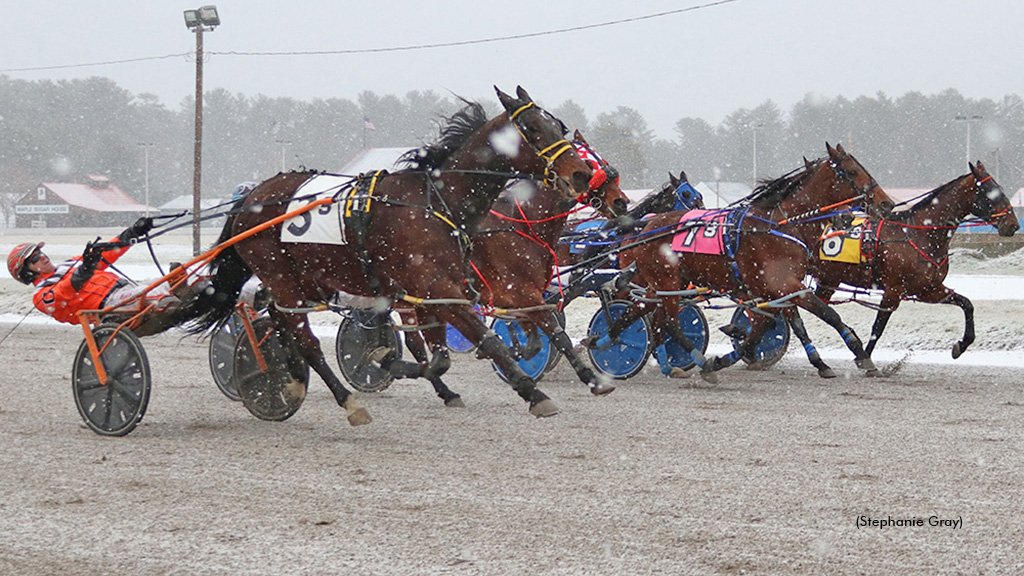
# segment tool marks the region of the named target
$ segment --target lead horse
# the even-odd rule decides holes
[[[683,288],[692,285],[719,290],[742,302],[758,302],[761,306],[786,305],[780,309],[805,347],[809,359],[823,378],[836,375],[821,359],[810,340],[794,305],[804,308],[834,328],[854,354],[856,365],[874,376],[878,373],[857,336],[841,319],[836,311],[808,290],[803,282],[808,272],[810,250],[821,236],[823,212],[861,201],[869,206],[893,203],[865,168],[840,146],[826,145],[829,157],[806,163],[803,169],[762,184],[740,205],[708,214],[708,219],[689,224],[679,222],[685,213],[680,211],[654,216],[640,235],[619,257],[622,268],[635,262],[638,283],[646,286],[651,300],[659,300],[666,311],[666,329],[695,359],[705,380],[716,381],[713,373],[736,362],[741,357],[753,362],[754,351],[766,330],[775,322],[773,313],[752,314],[750,330],[738,350],[722,357],[705,358],[683,334],[677,318]],[[677,226],[691,238],[698,234],[722,233],[719,254],[673,250],[673,240]],[[649,303],[643,302],[634,306],[612,325],[607,336],[588,342],[590,346],[606,347],[622,330],[646,312]]]
[[[822,259],[826,255],[820,248],[815,277],[818,281],[817,295],[828,302],[841,284],[868,289],[881,289],[883,293],[865,352],[870,357],[892,314],[904,299],[914,299],[925,302],[954,304],[964,311],[965,327],[962,339],[952,346],[952,358],[958,358],[975,339],[973,305],[969,299],[944,285],[949,266],[948,253],[953,234],[968,215],[994,223],[1000,236],[1010,237],[1019,229],[1019,223],[1010,203],[999,185],[980,162],[968,165],[971,171],[931,191],[907,209],[895,212],[889,218],[877,217],[858,223],[859,241],[864,255],[856,265],[832,259]],[[831,236],[832,246],[842,248],[837,236]],[[835,233],[843,235],[850,234],[841,226]]]
[[[556,415],[559,409],[514,362],[507,349],[473,312],[474,295],[467,284],[466,263],[471,237],[509,179],[527,179],[544,182],[547,193],[571,199],[587,191],[592,172],[564,139],[565,125],[535,104],[520,86],[514,98],[495,88],[505,112],[485,123],[481,105],[470,103],[448,120],[438,143],[417,151],[419,168],[361,178],[350,188],[338,190],[321,210],[335,210],[343,225],[341,245],[283,242],[282,231],[288,220],[245,238],[222,250],[212,262],[211,290],[187,306],[181,316],[195,333],[211,329],[230,318],[243,283],[255,273],[275,297],[270,313],[279,334],[292,338],[300,354],[329,387],[352,425],[369,424],[371,417],[329,367],[306,318],[313,304],[326,301],[337,292],[374,298],[381,311],[398,301],[413,303],[421,320],[442,326],[426,332],[428,342],[444,342],[443,322],[452,324],[504,371],[512,388],[529,404],[531,414],[540,417]],[[234,207],[237,213],[225,224],[219,244],[282,215],[300,187],[316,175],[307,171],[277,175],[264,182]]]
[[[471,254],[472,280],[480,292],[480,302],[487,309],[518,320],[529,340],[514,347],[513,352],[525,358],[532,358],[542,346],[537,328],[547,334],[557,350],[567,358],[580,379],[595,396],[613,392],[614,387],[600,382],[590,367],[580,359],[563,327],[555,317],[555,306],[545,302],[545,292],[551,283],[556,260],[555,247],[568,217],[578,203],[587,203],[606,218],[626,215],[629,200],[619,186],[618,172],[590,147],[578,129],[573,136],[572,146],[593,170],[588,192],[572,200],[540,191],[532,184],[522,183],[499,195],[473,238],[473,249]],[[463,407],[460,397],[446,386],[435,369],[427,363],[426,349],[417,332],[406,331],[404,341],[418,364],[398,362],[396,354],[380,363],[395,377],[425,377],[431,382],[437,394],[448,407]],[[415,324],[416,316],[406,311],[402,313],[403,324]],[[447,348],[432,349],[434,359],[447,357]]]

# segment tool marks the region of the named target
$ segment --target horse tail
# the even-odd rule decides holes
[[[211,262],[210,267],[213,273],[209,280],[209,285],[200,290],[197,297],[183,305],[179,310],[174,322],[192,334],[201,334],[219,327],[230,318],[236,307],[243,285],[254,275],[250,267],[244,262],[234,246],[223,249]],[[231,229],[233,219],[229,217],[218,241],[218,245],[232,238]]]

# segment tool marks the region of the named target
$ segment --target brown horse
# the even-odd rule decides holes
[[[724,218],[715,224],[708,221],[683,231],[714,236],[716,226],[721,232],[721,254],[675,252],[671,244],[683,213],[679,211],[652,217],[638,239],[626,242],[635,246],[624,251],[619,260],[623,267],[635,262],[638,283],[647,287],[651,301],[660,298],[665,310],[665,327],[676,341],[693,354],[704,378],[714,382],[713,373],[736,362],[741,356],[752,361],[755,347],[774,320],[773,314],[753,314],[750,331],[737,351],[724,356],[705,359],[686,337],[678,324],[679,292],[690,284],[715,289],[743,302],[759,302],[763,308],[778,306],[805,346],[809,359],[823,377],[835,377],[834,373],[820,358],[807,335],[794,304],[809,311],[837,330],[855,356],[857,366],[874,375],[877,371],[854,332],[843,323],[838,313],[807,290],[803,283],[808,271],[809,247],[815,246],[824,226],[818,217],[823,211],[854,202],[891,205],[891,201],[863,166],[840,146],[834,148],[826,143],[829,157],[812,162],[806,161],[803,169],[763,184],[741,205],[718,212]],[[605,347],[626,327],[646,312],[651,303],[641,301],[611,326],[608,335],[588,343],[592,346]]]
[[[1010,237],[1019,229],[1019,223],[1011,205],[998,183],[987,172],[983,163],[969,164],[970,172],[943,185],[927,194],[907,210],[896,212],[889,218],[869,218],[857,227],[865,256],[860,265],[822,259],[816,263],[817,295],[828,302],[841,283],[865,289],[881,289],[883,293],[865,352],[870,356],[892,314],[903,300],[913,299],[925,302],[953,304],[961,308],[965,317],[965,329],[962,339],[952,346],[952,358],[958,358],[975,339],[973,305],[969,299],[943,285],[948,272],[948,251],[954,231],[969,215],[994,223],[1000,236]],[[841,242],[834,236],[829,239],[836,250],[841,250]]]
[[[514,390],[529,404],[531,413],[538,417],[555,415],[559,409],[519,368],[497,336],[482,323],[473,310],[465,265],[471,237],[509,179],[522,178],[546,182],[545,193],[571,198],[587,191],[592,172],[564,139],[565,125],[535,104],[521,87],[514,98],[495,88],[505,112],[488,121],[480,104],[470,103],[448,121],[438,142],[413,152],[419,167],[360,179],[348,188],[327,191],[328,202],[316,210],[334,214],[335,228],[341,220],[342,241],[332,244],[282,242],[283,232],[310,224],[305,213],[223,248],[213,262],[212,293],[185,308],[194,331],[208,330],[230,317],[243,282],[255,273],[275,297],[270,313],[280,334],[294,338],[301,355],[326,383],[354,426],[370,422],[370,417],[330,369],[306,319],[309,308],[339,292],[375,298],[381,311],[398,301],[413,302],[420,319],[437,326],[425,332],[429,343],[445,342],[444,323],[450,323],[502,368]],[[282,173],[263,183],[237,205],[238,213],[227,223],[218,242],[223,243],[286,212],[286,206],[314,173]]]
[[[536,328],[543,330],[558,351],[566,357],[579,377],[596,396],[613,392],[613,386],[599,382],[592,369],[578,357],[569,338],[555,316],[555,307],[545,302],[545,292],[551,282],[553,268],[556,262],[554,248],[564,228],[566,220],[578,202],[587,202],[606,218],[625,215],[629,199],[619,187],[617,171],[595,152],[577,129],[572,143],[577,152],[594,171],[587,193],[574,199],[561,198],[549,193],[538,193],[535,186],[524,183],[499,196],[474,236],[471,257],[474,274],[471,279],[479,290],[481,303],[490,309],[506,309],[505,315],[516,317],[530,338],[525,347],[513,351],[527,358],[536,354],[542,344]],[[422,369],[393,364],[388,368],[394,377],[423,376],[430,380],[437,394],[449,406],[463,406],[459,395],[451,391],[428,365],[426,350],[416,332],[406,332],[405,343]],[[404,325],[416,322],[415,314],[402,313]],[[447,354],[447,349],[434,350],[434,358]]]

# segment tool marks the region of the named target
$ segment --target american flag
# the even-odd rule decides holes
[[[375,131],[376,129],[374,125],[371,121],[367,116],[364,116],[364,126],[366,129],[373,130]]]

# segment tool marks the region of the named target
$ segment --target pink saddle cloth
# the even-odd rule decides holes
[[[723,254],[723,231],[728,212],[720,210],[692,210],[685,213],[680,220],[677,234],[673,237],[672,248],[675,252],[683,252],[719,255]]]

